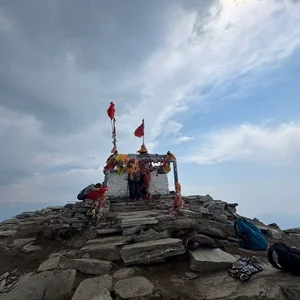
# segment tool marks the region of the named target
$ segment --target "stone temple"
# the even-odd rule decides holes
[[[127,178],[129,174],[125,173],[121,175],[118,174],[117,170],[111,170],[108,180],[108,196],[114,198],[125,198],[129,197],[129,191]],[[168,178],[167,174],[157,174],[157,169],[154,169],[151,173],[151,179],[150,184],[149,191],[151,195],[169,195],[169,187]]]

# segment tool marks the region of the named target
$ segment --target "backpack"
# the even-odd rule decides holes
[[[84,192],[86,188],[85,188],[77,195],[77,199],[80,200],[85,200],[86,199],[86,195],[84,195]]]
[[[292,248],[291,248],[283,243],[275,243],[269,248],[268,255],[268,259],[272,266],[276,268],[284,271],[289,272],[294,275],[300,275],[300,250]],[[274,261],[273,254],[274,250],[275,251],[278,257],[278,264]]]
[[[235,221],[234,226],[236,236],[239,240],[239,246],[246,249],[265,251],[268,247],[268,244],[266,239],[263,234],[258,227],[244,219],[245,218],[239,218]]]

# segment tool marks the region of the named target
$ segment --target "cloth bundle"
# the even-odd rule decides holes
[[[249,280],[252,275],[262,271],[263,269],[259,264],[251,263],[251,259],[249,258],[242,258],[233,263],[231,268],[228,271],[229,275],[234,278],[238,279],[242,282],[245,282]]]

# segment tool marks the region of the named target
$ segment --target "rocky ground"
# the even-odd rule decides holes
[[[277,271],[268,264],[267,253],[263,251],[250,251],[239,248],[235,236],[233,226],[237,204],[229,204],[222,201],[214,200],[209,196],[194,196],[184,197],[185,205],[179,216],[171,216],[168,211],[172,203],[171,197],[158,197],[150,201],[129,202],[122,199],[109,199],[105,217],[96,227],[91,224],[89,215],[90,205],[80,202],[62,207],[49,207],[40,211],[24,213],[0,223],[0,300],[98,300],[121,299],[217,299],[239,300],[246,299],[291,300],[300,299],[300,282],[299,278]],[[227,271],[235,260],[241,257],[254,257],[259,258],[263,271],[251,277],[250,282],[242,283],[229,276]],[[267,237],[270,244],[276,241],[280,241],[300,249],[300,229],[282,231],[274,223],[267,226],[255,219],[251,221],[257,225]],[[215,249],[199,249],[190,253],[185,246],[186,239],[197,234],[203,234],[214,239],[217,246]]]

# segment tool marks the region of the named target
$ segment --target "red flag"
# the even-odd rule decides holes
[[[114,105],[115,106],[113,102],[111,102],[109,107],[107,111],[107,113],[109,117],[111,120],[114,119],[115,111]]]
[[[143,137],[144,135],[144,118],[142,121],[142,124],[135,130],[134,135],[137,137]]]

